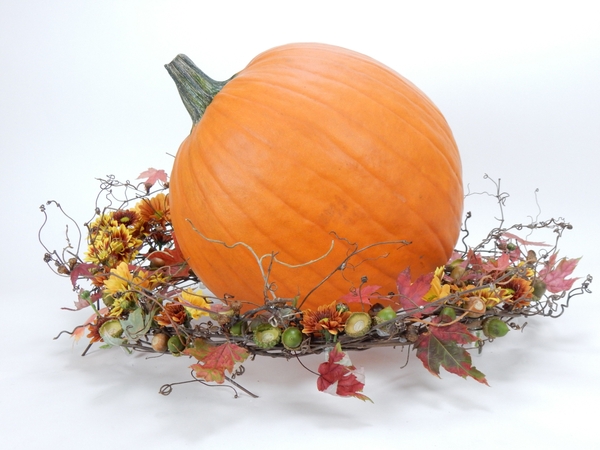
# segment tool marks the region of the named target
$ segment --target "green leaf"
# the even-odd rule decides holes
[[[141,308],[137,308],[129,314],[128,318],[120,321],[122,327],[125,335],[129,340],[135,340],[147,334],[150,328],[152,322],[151,315],[145,318]]]

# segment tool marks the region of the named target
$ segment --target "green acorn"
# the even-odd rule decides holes
[[[533,295],[538,301],[545,294],[546,290],[546,283],[540,279],[536,278],[537,279],[534,279],[532,283],[533,291]]]
[[[389,306],[388,306],[378,311],[376,315],[376,319],[377,323],[380,323],[388,321],[393,319],[397,317],[397,314],[395,310]]]
[[[370,330],[371,324],[371,319],[368,313],[361,312],[353,312],[348,318],[345,324],[345,330],[346,334],[352,337],[359,337],[364,335]]]
[[[281,337],[281,341],[286,349],[291,350],[299,347],[303,340],[303,335],[301,331],[296,327],[292,326],[285,329]]]
[[[372,305],[369,310],[369,314],[373,317],[377,315],[380,311],[384,309],[384,306],[380,303],[376,303]]]
[[[169,339],[167,343],[167,347],[170,352],[175,356],[179,356],[181,353],[185,348],[185,342],[181,337],[177,335],[172,335]]]
[[[241,320],[232,325],[230,328],[230,333],[235,336],[242,336],[245,332],[247,328],[247,323]]]
[[[496,317],[491,317],[483,321],[483,332],[486,337],[491,338],[495,338],[502,337],[506,335],[510,329],[506,323],[500,319]]]
[[[266,349],[272,348],[279,343],[281,335],[281,330],[267,323],[265,323],[258,326],[254,331],[253,336],[253,340],[257,346]]]
[[[445,322],[451,322],[456,319],[456,313],[455,309],[449,306],[446,306],[441,310],[439,315],[442,321]]]
[[[374,324],[379,324],[390,321],[396,318],[397,314],[395,310],[389,306],[381,309],[377,313],[373,318]],[[394,329],[394,323],[390,323],[380,328],[376,329],[377,334],[381,336],[389,336]]]
[[[450,273],[450,277],[455,281],[459,281],[465,273],[466,269],[463,267],[457,265],[452,269]]]

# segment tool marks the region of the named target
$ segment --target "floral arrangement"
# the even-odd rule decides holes
[[[383,293],[366,278],[358,289],[315,310],[303,309],[301,298],[268,298],[263,305],[249,305],[240,297],[217,298],[203,288],[200,275],[191,271],[179,249],[170,221],[168,175],[162,170],[149,169],[139,176],[140,183],[120,182],[113,177],[102,179],[93,219],[85,224],[85,237],[75,221],[53,200],[40,207],[46,219],[40,231],[40,241],[45,249],[44,261],[58,274],[69,279],[77,299],[72,310],[91,309],[91,316],[72,331],[63,331],[78,341],[85,336],[90,341],[83,355],[96,343],[103,348],[120,347],[128,352],[145,352],[191,358],[192,382],[214,385],[226,385],[256,396],[234,380],[244,372],[243,364],[249,357],[264,356],[297,359],[302,367],[317,376],[317,390],[341,396],[370,400],[363,392],[365,384],[364,370],[351,364],[348,352],[376,347],[410,347],[428,371],[439,377],[440,369],[487,384],[485,375],[473,366],[469,350],[478,349],[520,327],[518,319],[533,316],[559,317],[573,297],[588,291],[592,279],[589,275],[576,286],[572,274],[579,260],[558,256],[558,240],[571,225],[559,219],[504,227],[503,220],[479,245],[466,245],[468,213],[464,228],[464,250],[456,250],[446,265],[413,281],[408,268],[397,276],[397,292]],[[60,252],[44,246],[42,237],[50,206],[56,206],[74,225],[79,234],[76,242],[67,235],[66,245]],[[553,231],[557,239],[554,244],[530,241],[529,234],[541,229]],[[325,354],[325,360],[314,372],[300,361],[303,355]],[[176,383],[163,385],[160,392],[168,395]],[[499,205],[504,203],[497,183]],[[100,199],[106,199],[107,205],[99,205]],[[357,246],[350,256],[360,251]]]

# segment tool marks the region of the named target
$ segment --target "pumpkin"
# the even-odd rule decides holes
[[[166,65],[194,122],[190,135],[180,145],[171,174],[170,193],[172,223],[177,240],[191,267],[208,289],[218,297],[230,295],[247,304],[246,309],[276,298],[297,298],[302,310],[329,303],[365,285],[375,285],[383,296],[396,290],[396,276],[409,266],[413,278],[447,263],[458,237],[462,220],[463,195],[459,152],[448,124],[431,100],[405,78],[370,57],[331,45],[302,43],[281,46],[260,54],[230,80],[220,82],[210,79],[182,54]]]

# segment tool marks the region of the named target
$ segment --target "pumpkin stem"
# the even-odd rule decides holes
[[[217,81],[210,78],[203,72],[185,55],[179,54],[169,63],[164,66],[174,81],[185,106],[192,119],[194,125],[201,119],[207,107],[211,102],[215,96],[229,80],[223,81]]]

